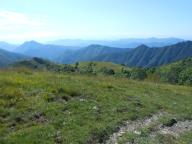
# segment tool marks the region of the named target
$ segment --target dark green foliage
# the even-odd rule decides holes
[[[171,69],[167,74],[167,78],[168,82],[173,83],[171,84],[178,83],[179,75],[180,71],[181,73],[181,68],[177,66],[178,67],[172,67]]]
[[[131,76],[131,70],[127,70],[123,67],[121,72],[123,75],[124,76],[128,78],[132,77]]]
[[[95,74],[96,74],[94,69],[96,68],[93,68],[97,65],[93,62],[89,62],[87,65],[87,66],[84,67],[81,71],[82,73]]]
[[[133,68],[130,70],[125,70],[123,67],[121,72],[122,74],[122,75],[128,78],[140,80],[148,79],[148,80],[156,82],[168,82],[172,84],[188,85],[192,85],[192,58],[188,58],[181,61],[176,62],[171,64],[160,67],[154,68]]]
[[[114,75],[115,73],[116,72],[112,69],[108,69],[110,68],[103,67],[103,69],[102,67],[100,71],[105,75]]]
[[[162,67],[157,71],[163,80],[169,82],[173,84],[192,85],[192,58],[188,58],[188,59],[183,60],[166,66]]]
[[[178,83],[181,84],[183,84],[192,85],[192,67],[189,68],[180,72],[179,77]]]
[[[156,72],[156,68],[154,67],[152,68],[145,68],[146,73],[149,74],[154,74]]]
[[[131,77],[131,79],[144,80],[147,76],[145,69],[137,68],[133,68],[131,71],[130,79]]]
[[[76,62],[75,64],[75,68],[78,72],[79,68],[79,62]]]
[[[34,57],[33,60],[40,64],[49,64],[49,62],[44,60],[40,58]]]
[[[62,67],[60,72],[75,72],[76,70],[76,68],[70,65],[65,64],[63,67]]]

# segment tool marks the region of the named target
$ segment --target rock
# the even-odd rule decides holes
[[[62,135],[60,131],[57,131],[55,136],[55,140],[56,144],[62,144]]]
[[[142,134],[141,133],[140,131],[135,130],[134,133],[138,135]]]
[[[97,106],[95,106],[91,109],[96,110],[98,109]]]

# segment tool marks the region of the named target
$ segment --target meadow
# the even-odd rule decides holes
[[[188,86],[179,86],[167,84],[163,84],[145,81],[137,81],[125,78],[102,75],[90,75],[75,73],[58,73],[46,71],[37,71],[29,69],[17,68],[13,69],[5,69],[0,70],[0,144],[35,144],[39,143],[44,144],[89,144],[104,143],[113,132],[117,131],[118,127],[122,125],[126,121],[133,121],[151,116],[161,111],[167,112],[172,117],[166,117],[161,121],[168,121],[174,117],[178,120],[182,121],[187,120],[192,120],[192,88]],[[192,142],[192,130],[175,138],[165,135],[160,135],[157,139],[156,143],[177,143],[188,144]],[[130,134],[126,134],[121,138],[119,143],[124,143],[131,138],[140,139],[138,143],[150,143],[147,131],[143,136],[135,136]]]

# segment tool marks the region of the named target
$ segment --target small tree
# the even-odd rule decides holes
[[[75,70],[78,71],[79,71],[79,62],[76,62],[75,65]]]
[[[182,70],[178,67],[174,67],[172,68],[171,69],[168,73],[167,76],[168,83],[169,82],[173,84],[175,84],[179,82],[179,74],[181,71]]]
[[[88,64],[85,68],[85,72],[88,73],[92,74],[96,74],[94,70],[94,66],[96,66],[96,64],[92,62],[88,63]]]
[[[132,77],[131,76],[131,74],[130,70],[126,70],[123,66],[121,72],[123,75],[124,76],[128,78]]]

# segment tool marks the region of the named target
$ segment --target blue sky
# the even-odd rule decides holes
[[[0,0],[0,40],[13,41],[17,41],[19,42],[32,39],[40,41],[45,41],[64,38],[69,38],[74,39],[78,38],[87,39],[113,39],[137,37],[141,38],[152,37],[178,37],[188,39],[192,39],[192,12],[191,8],[192,4],[192,0]]]

